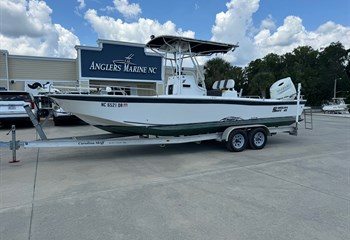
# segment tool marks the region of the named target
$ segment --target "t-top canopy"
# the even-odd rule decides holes
[[[172,52],[175,50],[175,46],[183,46],[183,48],[191,51],[191,53],[199,55],[209,55],[217,53],[226,53],[238,47],[238,45],[222,43],[209,41],[200,40],[189,38],[178,36],[174,36],[164,35],[163,36],[153,37],[145,46],[149,48],[155,50],[167,52]]]

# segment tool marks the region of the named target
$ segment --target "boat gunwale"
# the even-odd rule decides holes
[[[169,95],[149,96],[126,96],[104,95],[93,95],[71,94],[50,94],[49,97],[56,99],[81,101],[98,102],[116,102],[139,103],[149,103],[160,104],[165,103],[174,104],[178,103],[179,104],[227,104],[250,105],[297,105],[297,100],[289,100],[267,99],[238,98],[227,98],[207,96],[193,97],[169,97]],[[307,100],[300,100],[300,104],[305,104]]]

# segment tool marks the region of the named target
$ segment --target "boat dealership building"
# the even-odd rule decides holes
[[[161,56],[152,52],[145,52],[144,45],[140,44],[125,42],[105,40],[98,39],[97,43],[97,47],[85,46],[76,46],[77,58],[75,59],[13,55],[6,50],[0,50],[0,89],[5,90],[23,90],[29,92],[34,91],[28,86],[37,83],[43,84],[50,83],[54,85],[73,85],[82,87],[87,86],[115,86],[122,87],[125,92],[134,95],[150,95],[163,93],[164,79],[171,75],[173,70],[169,67],[164,67],[164,60]],[[148,90],[145,89],[153,89],[153,93]]]

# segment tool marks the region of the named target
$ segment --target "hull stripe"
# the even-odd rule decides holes
[[[203,98],[199,99],[199,98],[194,99],[190,98],[173,98],[151,97],[141,97],[107,96],[94,96],[90,95],[86,96],[82,95],[71,95],[49,95],[50,97],[58,99],[71,100],[79,101],[100,102],[109,102],[142,103],[151,103],[158,104],[162,103],[179,104],[226,104],[249,105],[260,106],[283,105],[297,105],[297,101],[295,100],[288,101],[278,100],[275,101],[255,100],[227,99]],[[299,104],[304,104],[307,102],[303,99]]]
[[[296,121],[294,117],[282,117],[278,118],[267,118],[246,120],[230,121],[209,122],[192,124],[165,125],[145,126],[133,126],[131,125],[127,126],[109,125],[110,126],[93,125],[96,127],[109,132],[128,135],[133,135],[146,134],[163,136],[186,135],[203,134],[208,133],[223,132],[227,127],[236,126],[250,125],[255,124],[259,124],[264,125],[268,127],[272,127],[287,126],[292,124]]]

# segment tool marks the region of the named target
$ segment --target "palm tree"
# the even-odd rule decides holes
[[[275,81],[275,79],[274,75],[270,72],[259,72],[253,77],[250,83],[251,88],[255,89],[260,91],[262,97],[265,98],[267,97],[266,91]]]
[[[214,82],[218,80],[223,80],[232,78],[231,74],[232,66],[228,62],[221,58],[214,58],[212,59],[207,61],[204,67],[205,71],[205,81],[207,89],[211,89]]]

